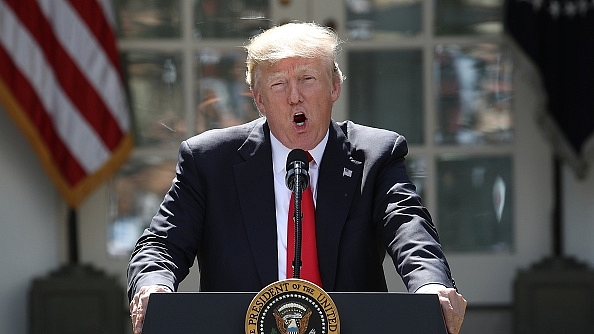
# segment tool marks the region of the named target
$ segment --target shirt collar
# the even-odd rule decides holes
[[[285,147],[272,133],[270,133],[272,153],[273,167],[274,173],[285,172],[286,164],[286,160],[288,155],[291,150]],[[319,144],[312,150],[308,151],[312,157],[316,165],[320,167],[323,155],[328,139],[329,135],[329,131],[327,131],[325,136]]]

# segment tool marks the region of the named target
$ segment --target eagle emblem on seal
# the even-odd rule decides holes
[[[281,334],[304,334],[308,327],[309,319],[312,313],[313,312],[303,304],[295,302],[292,302],[283,304],[276,308],[273,313],[276,321],[277,328]],[[315,329],[309,332],[309,334],[315,334]]]

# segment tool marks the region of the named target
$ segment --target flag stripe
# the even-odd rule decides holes
[[[95,0],[102,9],[102,13],[109,25],[112,29],[111,29],[113,32],[116,28],[116,21],[114,16],[114,12],[112,9],[112,0]],[[113,41],[115,41],[115,35],[114,33],[114,37]],[[119,67],[119,63],[118,61],[118,65]]]
[[[96,14],[102,10],[94,1],[74,1],[77,7],[73,7],[67,0],[38,0],[41,8],[45,15],[53,18],[52,22],[57,38],[92,86],[94,91],[99,95],[117,122],[120,128],[125,129],[129,127],[125,96],[121,94],[124,90],[117,64],[117,53],[115,47],[115,40],[113,32],[101,15]],[[85,12],[95,11],[88,17],[81,17],[77,10]],[[86,18],[96,22],[93,30]],[[105,50],[110,45],[110,50]]]
[[[91,30],[90,26],[81,18],[67,0],[39,0],[42,10],[47,17],[53,17],[52,24],[57,38],[90,83],[95,91],[105,103],[107,108],[117,122],[120,128],[125,129],[129,128],[127,109],[125,98],[120,92],[124,91],[118,66],[113,64],[117,61],[117,53],[115,49],[115,43],[100,43],[97,38],[101,35],[100,29],[111,32],[111,28],[105,20],[94,19],[106,23]],[[82,11],[87,12],[91,9],[101,11],[94,1],[74,1]],[[111,44],[112,54],[108,54],[108,50],[104,48]],[[109,37],[113,41],[114,35],[110,33],[104,39]],[[101,17],[95,13],[92,17]],[[119,141],[120,136],[113,139]],[[83,42],[85,47],[80,47]]]
[[[35,97],[39,99],[45,113],[49,116],[48,120],[37,118],[33,119],[35,126],[41,129],[50,126],[55,128],[58,135],[87,173],[91,173],[100,167],[109,157],[109,150],[105,148],[101,139],[81,116],[61,89],[57,81],[54,73],[46,62],[42,52],[26,30],[17,24],[16,18],[10,15],[11,11],[6,8],[3,15],[3,24],[14,29],[0,30],[0,40],[7,46],[6,50],[11,56],[17,69],[26,77],[36,93]],[[15,96],[18,96],[20,104],[26,104],[29,96],[15,92]],[[86,145],[79,145],[83,141]]]
[[[11,78],[10,85],[15,98],[20,105],[22,112],[28,117],[23,117],[21,122],[31,123],[24,126],[30,129],[36,129],[36,131],[28,131],[27,135],[32,136],[39,136],[38,140],[53,148],[51,152],[44,152],[45,155],[51,155],[57,168],[65,171],[66,182],[71,186],[74,185],[85,177],[86,173],[78,163],[78,161],[71,155],[61,139],[55,131],[54,127],[51,126],[52,122],[33,88],[28,81],[14,65],[10,56],[5,51],[1,44],[0,47],[0,78]]]
[[[113,67],[120,71],[118,59],[118,54],[115,43],[110,43],[106,42],[115,40],[113,28],[104,15],[96,15],[104,10],[99,4],[93,1],[83,2],[79,0],[69,0],[69,4],[74,8],[80,17],[88,26],[97,41],[104,42],[100,45],[107,55]]]
[[[94,129],[96,133],[101,134],[106,146],[111,150],[117,146],[123,134],[117,123],[99,96],[80,71],[78,67],[53,34],[51,25],[42,13],[38,3],[33,0],[4,0],[11,7],[20,21],[29,31],[39,45],[53,70],[58,73],[57,80],[79,112],[89,123]]]

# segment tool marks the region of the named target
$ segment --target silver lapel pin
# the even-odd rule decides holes
[[[349,169],[345,167],[343,170],[343,178],[344,176],[348,177],[351,177],[352,175],[352,171]]]

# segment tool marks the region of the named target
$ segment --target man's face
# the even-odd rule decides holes
[[[338,77],[331,75],[327,65],[319,59],[299,58],[287,58],[268,66],[263,66],[257,83],[253,90],[254,99],[260,111],[267,118],[272,134],[285,146],[290,149],[312,150],[324,137],[330,124],[333,103],[339,98],[341,85]]]

